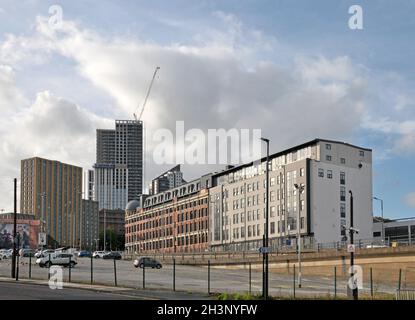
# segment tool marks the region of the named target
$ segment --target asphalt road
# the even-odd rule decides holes
[[[210,292],[249,292],[249,269],[228,269],[212,267],[210,271]],[[176,291],[207,294],[208,288],[208,267],[176,265]],[[317,276],[311,277],[303,277],[302,288],[296,288],[296,295],[312,296],[334,294],[334,282],[331,274],[326,277]],[[116,261],[117,277],[118,286],[138,289],[143,287],[143,270],[133,266],[132,261]],[[173,286],[173,265],[164,265],[161,270],[145,268],[145,287],[155,290],[171,291]],[[114,265],[112,260],[93,259],[93,276],[94,284],[100,284],[112,286],[115,284]],[[293,275],[285,275],[271,273],[269,277],[269,295],[293,295]],[[79,258],[77,266],[71,270],[71,278],[73,282],[89,284],[91,276],[91,262],[89,258]],[[251,275],[251,292],[260,294],[262,290],[262,271],[253,269]],[[32,279],[48,279],[48,270],[32,264]],[[28,258],[23,258],[20,265],[20,278],[29,278],[29,264]],[[10,277],[10,260],[0,261],[0,276]],[[346,294],[346,279],[338,278],[337,285],[337,294]],[[395,292],[395,288],[377,286],[377,292]],[[69,280],[69,268],[63,268],[64,282]],[[365,287],[362,291],[369,292],[368,284],[364,283]]]

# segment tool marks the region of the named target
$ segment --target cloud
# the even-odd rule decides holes
[[[155,145],[151,134],[160,127],[175,131],[175,121],[184,121],[186,129],[199,128],[206,132],[210,128],[261,128],[264,135],[271,139],[273,151],[317,137],[350,140],[359,129],[365,126],[377,132],[387,133],[370,110],[370,76],[364,67],[356,64],[349,57],[300,56],[293,54],[292,65],[284,66],[259,58],[263,52],[272,52],[278,57],[282,45],[274,38],[248,28],[232,15],[217,11],[214,15],[220,22],[220,27],[195,35],[189,43],[160,44],[129,37],[110,36],[85,28],[73,21],[65,20],[61,29],[51,29],[45,17],[37,17],[35,33],[30,36],[9,35],[0,45],[0,62],[20,71],[27,64],[54,64],[56,55],[69,61],[77,72],[76,82],[81,77],[106,94],[109,100],[114,101],[114,113],[120,118],[130,118],[143,99],[155,67],[161,67],[143,117],[147,132],[147,178],[151,178],[164,169],[152,164],[151,153]],[[17,174],[20,158],[37,155],[86,166],[93,165],[95,154],[95,129],[103,127],[113,128],[113,122],[89,111],[87,106],[77,106],[70,97],[61,98],[48,91],[37,92],[35,102],[14,113],[0,131],[1,145],[7,165],[0,165],[0,172]],[[184,166],[185,174],[193,178],[212,169],[210,167]],[[401,136],[412,132],[411,124],[401,125],[403,130],[395,132]],[[14,95],[0,92],[0,106],[9,105],[6,98]],[[7,70],[5,79],[11,79],[11,72]],[[384,118],[387,125],[395,119]],[[12,86],[7,90],[18,90]]]
[[[407,205],[413,208],[415,208],[415,192],[410,192],[412,193],[407,194],[405,198],[405,201]]]

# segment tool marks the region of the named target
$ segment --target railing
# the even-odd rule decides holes
[[[415,300],[415,290],[411,289],[397,289],[396,292],[396,300]]]

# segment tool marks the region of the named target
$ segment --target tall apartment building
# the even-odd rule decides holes
[[[94,200],[98,201],[99,205],[99,209],[124,209],[129,201],[136,199],[142,194],[143,172],[143,126],[141,121],[131,120],[115,120],[115,130],[109,130],[97,129],[97,147],[96,162],[94,166]]]
[[[151,195],[163,192],[180,186],[186,182],[183,178],[183,174],[180,169],[180,165],[178,165],[173,168],[163,173],[156,178],[152,180],[149,190]]]
[[[155,195],[142,195],[138,201],[132,201],[127,205],[126,212],[126,225],[125,248],[128,253],[159,252],[199,252],[208,249],[208,232],[209,228],[208,209],[208,189],[210,176],[208,176]]]
[[[336,141],[316,139],[301,145],[270,155],[269,206],[269,225],[270,247],[294,243],[299,223],[303,244],[344,241],[347,235],[344,228],[348,228],[350,219],[349,190],[354,194],[354,226],[359,229],[359,234],[355,235],[355,239],[367,239],[372,237],[372,150]],[[265,224],[266,192],[265,157],[255,162],[241,165],[213,175],[213,187],[209,189],[210,199],[210,244],[213,250],[246,250],[261,247]],[[299,196],[295,184],[305,187]]]
[[[21,161],[21,184],[20,205],[21,213],[35,215],[37,219],[41,219],[41,228],[60,245],[65,246],[79,246],[80,242],[82,225],[81,212],[82,184],[82,168],[57,161],[49,160],[36,157]]]
[[[82,249],[87,248],[92,251],[95,247],[96,239],[99,239],[99,217],[98,202],[91,200],[82,199],[82,217],[81,240],[81,245]]]

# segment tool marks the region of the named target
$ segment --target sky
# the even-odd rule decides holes
[[[415,172],[413,168],[415,152],[415,43],[413,39],[415,28],[415,1],[275,1],[266,0],[224,1],[92,1],[0,0],[0,209],[10,211],[13,207],[13,177],[20,177],[20,159],[39,156],[90,168],[95,160],[95,129],[100,128],[114,128],[114,119],[130,119],[143,100],[155,67],[161,66],[143,116],[146,133],[145,181],[151,179],[170,166],[154,164],[152,156],[156,144],[153,134],[162,127],[174,131],[176,121],[184,121],[185,129],[198,128],[205,132],[209,129],[260,128],[263,135],[271,139],[271,153],[318,137],[349,142],[373,150],[373,194],[384,200],[385,217],[398,218],[415,216]],[[349,29],[350,6],[358,4],[362,7],[363,30]],[[183,168],[185,179],[193,179],[218,167],[185,164]],[[62,20],[56,20],[56,13],[54,5],[62,9]],[[379,203],[374,203],[374,215],[380,215]]]

